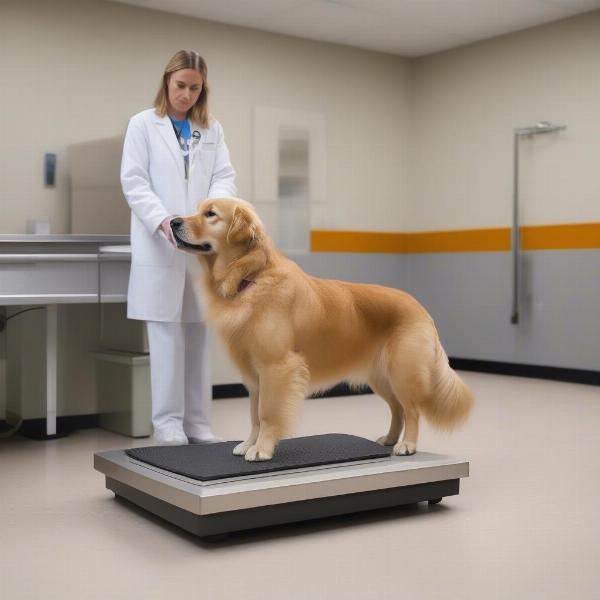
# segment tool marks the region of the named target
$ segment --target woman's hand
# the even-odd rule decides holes
[[[172,217],[167,217],[160,224],[159,228],[163,233],[169,242],[175,247],[177,247],[177,243],[173,234],[170,224]]]

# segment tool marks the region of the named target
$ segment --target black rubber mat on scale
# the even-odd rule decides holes
[[[360,437],[344,434],[326,434],[282,440],[277,447],[272,460],[257,462],[247,462],[243,456],[235,456],[231,453],[239,441],[200,445],[166,446],[145,447],[126,450],[126,454],[132,458],[162,469],[197,480],[206,481],[273,472],[277,471],[324,465],[389,457],[391,450],[374,442]]]

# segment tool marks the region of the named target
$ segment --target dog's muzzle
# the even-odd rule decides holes
[[[212,246],[210,243],[198,244],[194,244],[189,242],[184,239],[184,229],[183,231],[184,219],[177,217],[170,220],[171,229],[176,240],[178,247],[183,247],[193,249],[202,252],[208,252],[212,250]]]

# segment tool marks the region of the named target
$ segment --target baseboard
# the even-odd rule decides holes
[[[76,430],[99,427],[99,414],[90,415],[58,416],[56,420],[56,434],[50,436],[46,435],[46,418],[24,419],[18,430],[18,434],[34,440],[49,440],[64,437]],[[213,399],[218,399],[242,397],[248,397],[248,392],[243,384],[222,384],[213,386]],[[367,386],[359,388],[351,387],[347,384],[343,383],[312,397],[324,397],[345,396],[359,394],[369,394],[373,392]],[[0,421],[0,433],[8,431],[14,427],[7,421]],[[11,422],[18,423],[18,416],[12,415]]]
[[[246,388],[243,384],[240,383],[236,384],[225,384],[213,385],[213,399],[237,398],[238,397],[248,397],[248,392]]]
[[[600,371],[574,369],[536,365],[479,360],[450,357],[450,365],[455,369],[459,370],[480,372],[523,377],[575,383],[600,386]]]
[[[450,357],[450,365],[457,370],[489,373],[575,383],[600,386],[600,371],[585,370],[481,360]],[[45,440],[63,437],[75,430],[98,427],[99,416],[93,414],[57,417],[57,433],[52,436],[46,436],[46,420],[42,418],[24,420],[19,428],[19,434],[32,439]],[[310,396],[313,398],[346,396],[368,394],[374,393],[368,386],[351,386],[346,383],[341,383],[326,391]],[[247,397],[248,393],[244,385],[240,384],[222,384],[213,386],[213,399]],[[0,434],[11,430],[13,426],[5,420],[0,420]]]
[[[372,390],[367,386],[351,386],[346,383],[341,383],[321,393],[315,394],[311,396],[312,398],[321,397],[332,397],[356,395],[371,394]],[[242,397],[248,397],[248,392],[243,384],[221,384],[213,386],[213,399],[218,399]]]
[[[18,434],[25,437],[36,440],[49,440],[64,437],[76,430],[99,427],[99,415],[95,414],[89,415],[60,416],[56,418],[56,434],[48,436],[46,432],[46,418],[24,419],[18,430]]]
[[[343,382],[331,388],[319,393],[311,395],[311,398],[330,397],[334,397],[358,395],[372,394],[373,392],[368,385],[364,385],[358,386],[354,385],[350,386],[347,382]]]
[[[569,382],[600,386],[600,371],[586,370],[523,364],[449,357],[450,365],[457,370],[480,372],[523,377]],[[333,397],[369,394],[373,393],[369,386],[352,387],[346,383],[341,383],[322,393],[316,394],[310,397]],[[213,385],[213,399],[248,397],[248,392],[242,384]]]

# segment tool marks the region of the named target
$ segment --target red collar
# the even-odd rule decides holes
[[[237,290],[238,294],[239,293],[249,286],[250,284],[255,283],[251,280],[247,279],[242,279],[239,284]]]

